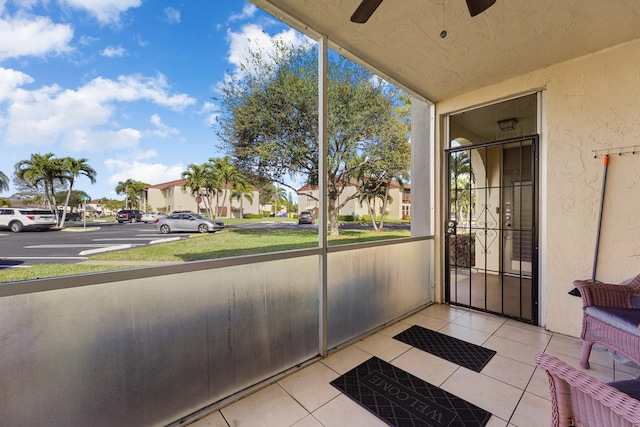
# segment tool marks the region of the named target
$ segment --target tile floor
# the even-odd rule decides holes
[[[578,368],[582,342],[577,338],[548,332],[541,328],[488,314],[460,308],[436,304],[425,309],[296,372],[275,383],[191,424],[192,427],[345,427],[373,427],[387,425],[351,400],[328,383],[371,357],[376,356],[420,378],[493,413],[487,427],[503,426],[534,427],[549,425],[551,411],[546,374],[535,366],[534,358],[535,352],[547,352]],[[394,335],[415,324],[498,351],[479,374],[393,339]],[[604,381],[627,379],[640,375],[639,369],[614,362],[606,351],[594,347],[589,374]]]

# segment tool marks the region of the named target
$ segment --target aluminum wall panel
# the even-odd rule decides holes
[[[432,269],[433,255],[433,240],[422,240],[403,243],[394,243],[382,246],[330,253],[328,258],[327,337],[328,348],[333,348],[362,335],[366,332],[432,301],[433,277]]]
[[[167,424],[313,357],[318,354],[318,256],[307,256],[266,262],[196,271],[3,297],[0,301],[0,422],[3,426],[150,426]]]

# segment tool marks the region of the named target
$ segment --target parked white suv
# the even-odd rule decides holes
[[[54,212],[44,209],[20,208],[0,208],[0,228],[8,228],[14,232],[19,232],[25,229],[44,229],[48,230],[57,223]]]

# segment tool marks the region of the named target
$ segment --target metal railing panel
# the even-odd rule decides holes
[[[432,267],[433,261],[433,240],[412,240],[412,241],[388,243],[378,246],[369,247],[355,246],[349,250],[342,249],[328,254],[328,308],[327,312],[328,326],[328,348],[334,348],[360,336],[373,329],[382,325],[432,301],[433,277]]]
[[[206,270],[184,271],[184,265],[161,276],[141,277],[138,269],[134,279],[0,297],[0,418],[5,426],[41,425],[56,426],[84,425],[101,426],[134,426],[165,425],[318,355],[318,255],[293,258],[215,268]]]

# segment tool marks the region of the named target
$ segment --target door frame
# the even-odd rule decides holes
[[[540,240],[539,229],[540,213],[539,169],[540,137],[538,133],[514,138],[448,148],[444,150],[445,162],[445,176],[444,185],[446,214],[443,233],[444,247],[443,267],[444,277],[444,299],[446,303],[472,308],[476,310],[488,312],[538,325],[539,323],[541,286],[538,273]],[[451,182],[450,153],[474,149],[478,149],[496,146],[502,146],[531,140],[532,151],[531,156],[531,168],[533,194],[531,211],[533,215],[532,228],[532,240],[531,291],[531,320],[512,316],[507,314],[476,307],[470,304],[466,305],[451,301],[450,234],[449,230],[452,225],[450,218],[450,186]],[[501,275],[505,275],[502,258],[500,264]],[[503,174],[502,169],[500,174],[500,185],[503,185]],[[500,238],[502,240],[502,226],[500,226]],[[500,195],[500,205],[504,197]],[[501,169],[503,165],[501,159]],[[453,224],[455,230],[456,224]]]

